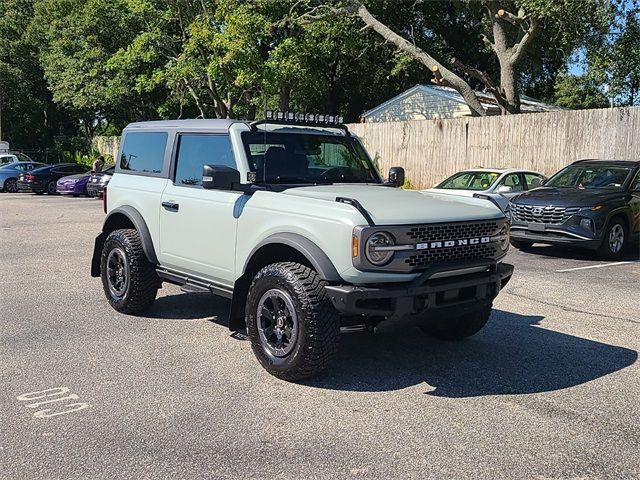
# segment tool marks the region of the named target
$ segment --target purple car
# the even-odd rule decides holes
[[[58,180],[56,186],[56,192],[60,194],[67,194],[75,196],[83,195],[87,195],[87,184],[90,176],[90,172],[87,172],[64,177]]]

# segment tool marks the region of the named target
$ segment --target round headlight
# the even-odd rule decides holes
[[[368,261],[377,266],[381,266],[384,265],[390,261],[394,254],[393,250],[386,250],[385,247],[389,247],[394,245],[394,239],[388,232],[376,232],[367,239],[365,247],[365,253]]]

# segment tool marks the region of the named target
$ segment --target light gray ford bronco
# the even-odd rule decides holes
[[[116,169],[103,198],[106,218],[95,244],[91,270],[94,277],[101,277],[106,298],[117,311],[134,315],[151,306],[163,281],[179,285],[186,291],[211,293],[230,298],[229,329],[246,330],[255,355],[266,370],[279,378],[293,381],[312,376],[328,366],[337,353],[340,332],[420,327],[426,334],[455,340],[475,334],[488,322],[493,300],[513,275],[513,266],[501,262],[509,246],[509,226],[501,210],[487,200],[403,190],[404,170],[392,167],[386,180],[382,179],[359,140],[332,116],[268,112],[266,120],[251,123],[231,120],[193,120],[134,123],[124,130]]]

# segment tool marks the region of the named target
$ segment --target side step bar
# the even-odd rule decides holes
[[[156,271],[159,277],[168,282],[181,286],[183,291],[189,293],[210,293],[231,299],[233,296],[233,290],[232,288],[210,282],[200,279],[196,279],[185,275],[172,272],[166,269],[158,268]]]

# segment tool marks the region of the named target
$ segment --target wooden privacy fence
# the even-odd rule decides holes
[[[527,114],[478,118],[462,118],[433,121],[423,120],[400,122],[349,124],[349,129],[361,138],[372,157],[376,157],[383,175],[393,166],[405,167],[407,178],[415,188],[428,188],[459,170],[481,166],[524,168],[535,170],[550,175],[569,163],[582,158],[623,159],[640,159],[640,107],[621,108]]]

